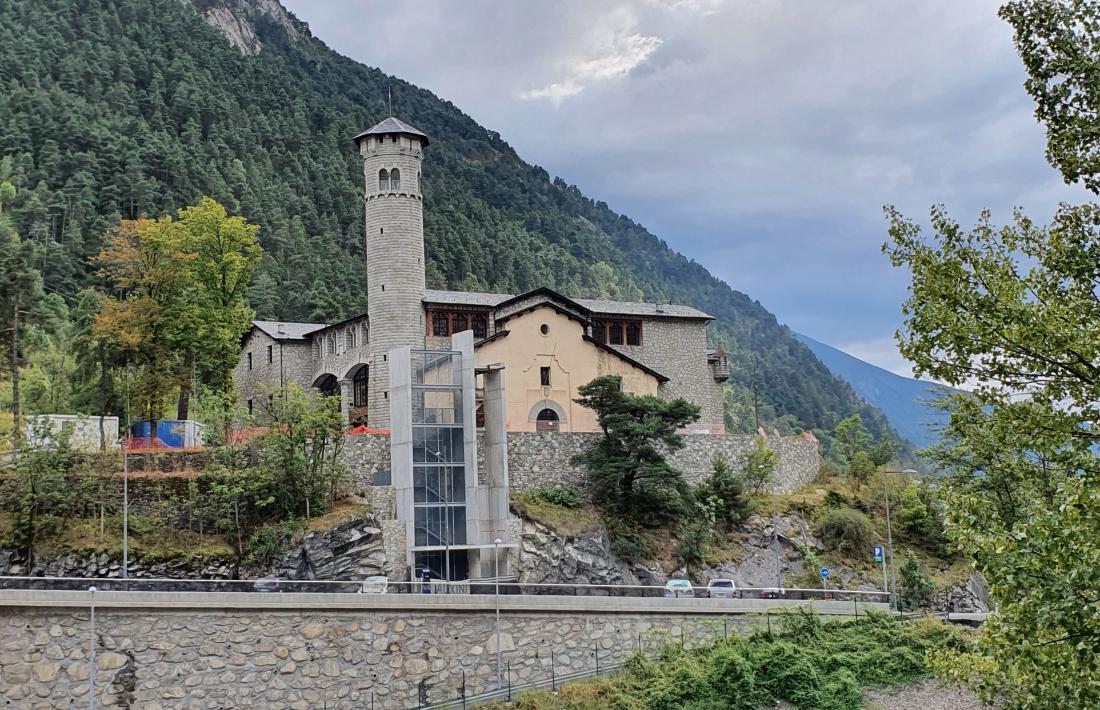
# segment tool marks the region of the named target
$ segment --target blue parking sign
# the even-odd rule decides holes
[[[820,570],[820,577],[825,578],[829,576],[829,569],[826,567],[821,567]]]
[[[879,563],[883,561],[884,557],[884,549],[881,545],[876,545],[872,547],[872,554],[874,563]]]

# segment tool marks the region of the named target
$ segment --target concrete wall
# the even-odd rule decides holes
[[[508,432],[509,485],[512,490],[524,490],[558,484],[582,488],[586,478],[585,471],[571,463],[573,457],[595,442],[600,435],[589,433],[554,433]],[[685,436],[685,448],[670,456],[670,461],[682,471],[690,483],[698,483],[711,474],[713,457],[720,455],[728,459],[737,470],[755,445],[755,436],[743,434],[696,434]],[[779,463],[771,489],[777,492],[789,491],[809,482],[817,475],[820,461],[817,441],[808,435],[767,439],[765,444],[779,454]],[[368,484],[377,468],[389,468],[388,438],[376,435],[349,435],[345,440],[343,455],[357,481],[363,484]],[[479,432],[478,451],[485,449]]]
[[[512,318],[506,324],[508,335],[477,347],[477,361],[483,365],[503,363],[505,367],[506,428],[510,431],[536,431],[536,412],[547,406],[559,412],[561,432],[590,432],[598,429],[594,412],[575,403],[578,387],[604,375],[616,375],[622,378],[624,391],[633,394],[658,394],[658,382],[654,376],[583,339],[584,332],[581,323],[547,307],[540,307]],[[542,387],[540,377],[540,367],[551,367],[550,387]],[[545,325],[549,331],[544,335],[540,329]]]
[[[140,601],[158,595],[136,593],[112,606],[112,593],[96,593],[96,707],[182,708],[365,708],[406,708],[416,706],[422,682],[426,685],[429,703],[457,696],[464,676],[468,695],[495,687],[496,640],[492,596],[434,596],[422,599],[440,610],[399,608],[408,600],[419,603],[420,595],[388,595],[372,600],[361,595],[322,595],[292,594],[160,594],[157,602]],[[639,646],[652,650],[667,640],[696,646],[717,637],[768,623],[764,617],[721,613],[725,600],[680,600],[585,597],[556,598],[502,597],[501,651],[513,683],[549,678],[552,650],[557,674],[594,667],[597,653],[602,667],[621,660]],[[5,707],[23,709],[84,705],[88,686],[90,629],[87,593],[0,592],[0,700]]]

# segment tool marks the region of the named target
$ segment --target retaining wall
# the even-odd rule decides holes
[[[430,703],[458,696],[464,678],[468,695],[496,687],[496,639],[492,596],[418,598],[414,595],[385,595],[376,604],[360,595],[321,595],[291,594],[101,593],[96,593],[96,694],[98,707],[177,708],[365,708],[416,708],[422,687]],[[765,617],[718,613],[724,600],[673,600],[593,597],[547,598],[502,597],[501,645],[503,661],[514,684],[549,678],[552,660],[557,674],[585,669],[620,661],[640,646],[651,649],[667,641],[692,645],[768,623]],[[0,702],[11,708],[65,707],[84,703],[88,687],[90,626],[86,592],[0,592]],[[408,609],[409,602],[436,608]]]

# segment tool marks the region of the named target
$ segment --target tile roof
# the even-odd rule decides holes
[[[252,325],[273,338],[279,340],[303,340],[311,333],[326,327],[325,323],[313,323],[266,321],[255,320]]]
[[[705,319],[710,320],[714,318],[702,311],[686,305],[637,302],[625,302],[608,300],[575,298],[570,300],[595,314]],[[424,298],[424,302],[452,305],[486,306],[494,307],[516,296],[510,294],[433,290],[426,290]]]
[[[391,116],[372,127],[355,136],[354,140],[357,141],[369,135],[382,135],[395,133],[413,135],[423,138],[425,146],[429,144],[428,136],[424,133],[399,119]]]
[[[706,313],[689,306],[676,304],[614,301],[608,300],[577,298],[575,302],[593,312],[599,314],[631,315],[657,317],[667,317],[713,319],[713,317]]]
[[[513,297],[512,294],[434,290],[425,290],[424,302],[454,305],[495,306]]]

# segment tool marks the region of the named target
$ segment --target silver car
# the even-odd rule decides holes
[[[694,590],[689,580],[685,579],[671,579],[666,582],[664,590],[664,597],[669,598],[679,598],[683,597],[690,598],[694,597]]]
[[[369,576],[363,580],[359,589],[359,593],[376,594],[383,594],[387,592],[388,586],[388,579],[384,576]]]
[[[736,598],[736,587],[733,580],[720,578],[710,580],[707,585],[707,596],[713,599],[717,598],[728,599]]]
[[[281,578],[275,575],[270,575],[257,579],[253,583],[252,588],[254,592],[268,593],[281,592]]]

